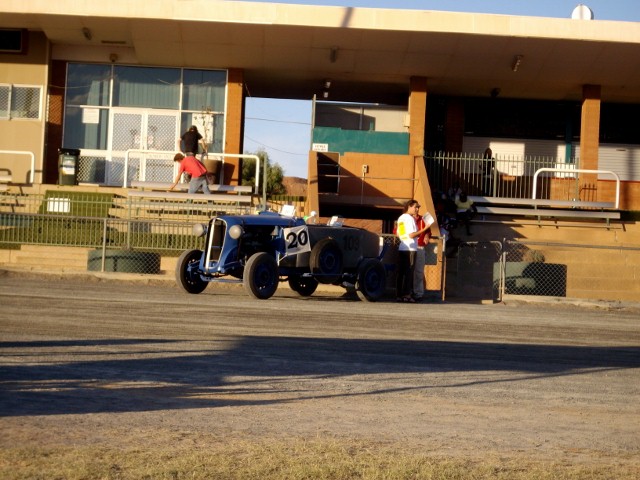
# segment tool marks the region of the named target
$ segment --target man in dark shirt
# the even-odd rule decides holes
[[[198,144],[202,145],[203,152],[206,153],[207,149],[202,136],[195,125],[192,125],[180,138],[179,142],[178,149],[186,153],[187,156],[192,155],[198,155]],[[184,149],[179,148],[181,143],[184,145]]]

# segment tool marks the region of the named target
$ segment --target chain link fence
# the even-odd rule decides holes
[[[11,214],[1,213],[0,218],[0,249],[19,249],[23,245],[35,245],[55,247],[73,247],[80,248],[83,257],[79,260],[61,254],[60,250],[49,251],[39,250],[41,258],[31,258],[31,265],[50,265],[57,255],[62,269],[83,270],[107,272],[120,272],[154,274],[163,273],[161,264],[164,257],[173,258],[177,257],[186,249],[203,249],[203,239],[192,234],[193,223],[150,221],[136,221],[112,218],[81,217],[65,215],[56,216],[44,214]],[[78,265],[78,261],[87,263]]]
[[[636,247],[569,244],[506,239],[501,242],[463,242],[458,248],[455,262],[455,297],[502,301],[507,295],[526,295],[601,300],[640,301],[640,248]]]
[[[477,298],[494,299],[499,295],[494,279],[495,271],[495,265],[501,261],[502,249],[502,243],[497,241],[489,241],[485,242],[463,242],[458,246],[457,254],[453,260],[456,266],[456,296],[467,298]]]
[[[84,250],[77,269],[100,271],[127,271],[133,273],[165,273],[173,268],[171,261],[188,249],[203,249],[202,238],[192,235],[192,224],[205,222],[213,215],[221,212],[211,211],[195,213],[182,209],[173,216],[134,218],[126,197],[111,193],[97,193],[52,191],[42,195],[0,194],[0,250],[23,250],[25,245],[45,245],[49,247],[73,247]],[[434,237],[426,249],[425,294],[427,298],[445,300],[445,285],[447,297],[500,301],[507,295],[528,295],[595,299],[640,301],[640,248],[532,242],[524,240],[512,240],[460,243],[451,259],[441,254],[447,246],[442,238]],[[393,235],[382,235],[385,251],[383,261],[387,275],[387,291],[394,295],[398,239]],[[46,252],[40,250],[42,264],[52,264]]]

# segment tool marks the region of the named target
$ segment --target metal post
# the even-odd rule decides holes
[[[101,272],[105,273],[106,261],[106,253],[107,231],[107,218],[103,218],[103,236],[102,249],[101,268]]]

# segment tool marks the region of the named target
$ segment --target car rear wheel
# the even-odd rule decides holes
[[[175,275],[177,284],[185,291],[192,294],[198,294],[204,291],[208,283],[201,278],[199,271],[199,263],[203,252],[199,250],[187,250],[181,254],[176,263]]]
[[[343,264],[343,257],[342,252],[336,240],[329,238],[324,238],[315,244],[310,253],[309,264],[311,271],[319,282],[325,284],[332,284],[338,282],[342,276]]]
[[[267,253],[263,252],[259,252],[251,256],[247,262],[244,269],[243,282],[245,288],[249,294],[258,299],[267,299],[274,295],[278,287],[279,277],[278,266],[275,259]]]
[[[318,282],[315,278],[307,276],[307,277],[300,275],[293,275],[289,277],[288,282],[291,289],[297,293],[302,296],[309,296],[313,294],[316,290],[318,286]]]
[[[379,300],[384,295],[386,287],[386,274],[384,266],[381,261],[371,258],[363,261],[358,271],[356,286],[356,293],[361,300],[371,302]]]

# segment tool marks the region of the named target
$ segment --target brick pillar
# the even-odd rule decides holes
[[[414,186],[414,191],[412,197],[418,200],[424,206],[422,212],[428,211],[433,214],[435,213],[432,197],[425,166],[422,157],[424,156],[426,123],[427,93],[427,79],[424,77],[412,77],[410,81],[409,113],[410,117],[409,128],[409,155],[413,159],[415,168],[414,174],[414,178],[418,179]],[[433,231],[437,232],[437,224]]]
[[[410,118],[409,133],[409,155],[414,156],[423,156],[424,154],[426,119],[427,85],[427,79],[424,77],[412,77],[410,81],[409,114]]]
[[[601,87],[598,85],[584,85],[581,118],[580,147],[580,169],[598,169],[599,130],[600,122]],[[579,181],[580,187],[580,199],[589,201],[597,199],[597,175],[593,174],[582,174]]]
[[[242,154],[243,130],[244,102],[244,79],[243,70],[239,69],[228,69],[228,88],[227,109],[225,113],[225,136],[224,153],[234,154]],[[225,158],[224,182],[227,184],[241,184],[241,178],[242,160],[237,158]]]

